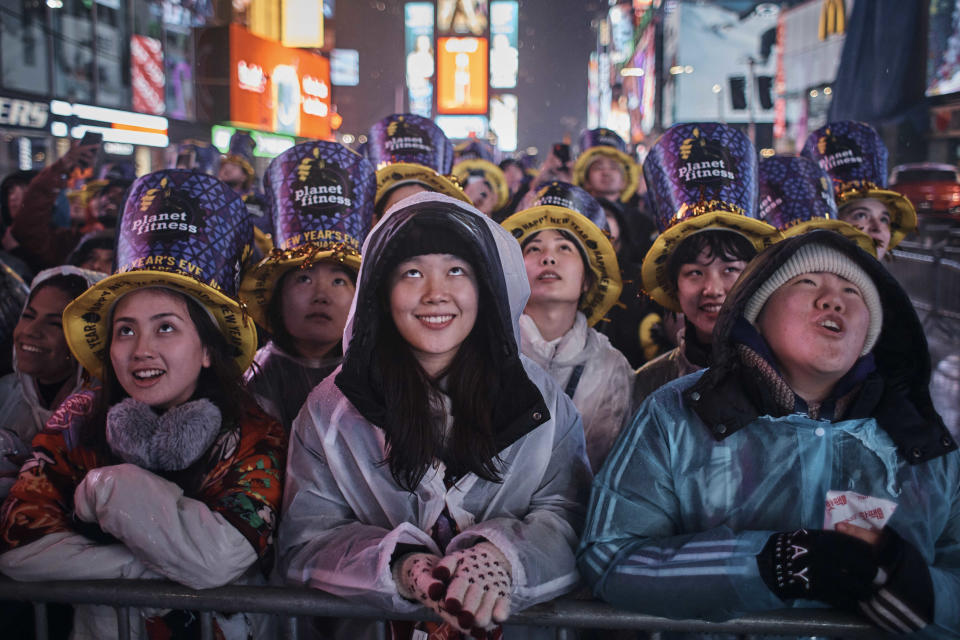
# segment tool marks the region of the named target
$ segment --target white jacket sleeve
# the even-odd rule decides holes
[[[280,571],[288,582],[320,588],[330,593],[389,610],[406,612],[418,609],[420,605],[407,601],[399,594],[391,572],[390,562],[398,544],[424,547],[437,554],[441,552],[428,534],[405,521],[392,528],[366,524],[351,509],[327,461],[308,401],[294,423],[288,455],[283,511],[278,542]],[[355,481],[342,488],[361,495],[368,487],[359,464],[355,469],[343,471],[355,475]]]
[[[74,497],[76,514],[81,519],[98,523],[102,529],[120,540],[147,566],[170,579],[192,588],[208,588],[224,585],[237,579],[257,560],[257,554],[246,538],[220,514],[213,511],[203,502],[186,497],[177,485],[131,463],[91,469],[76,489]]]
[[[483,520],[463,530],[448,546],[447,553],[473,546],[480,538],[491,542],[507,557],[512,569],[513,593],[513,608],[517,610],[555,598],[573,589],[579,581],[574,554],[584,519],[585,506],[592,478],[586,457],[582,422],[575,408],[566,396],[560,394],[552,410],[552,418],[557,424],[553,447],[536,491],[532,495],[527,512],[516,517],[500,517]]]
[[[39,581],[69,579],[74,580],[126,578],[131,579],[147,579],[161,577],[151,571],[122,544],[105,545],[99,544],[79,534],[68,532],[59,532],[46,535],[28,544],[14,548],[0,555],[0,571],[11,578],[22,581]]]

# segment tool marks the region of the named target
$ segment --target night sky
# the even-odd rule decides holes
[[[595,45],[595,37],[589,21],[599,13],[604,2],[576,0],[520,0],[520,76],[517,91],[519,106],[519,148],[535,145],[542,151],[568,133],[575,145],[581,129],[586,127],[587,58]],[[344,121],[341,131],[356,134],[364,133],[372,123],[404,106],[403,2],[399,0],[338,0],[336,7],[336,47],[360,50],[360,85],[356,87],[336,87],[334,97]]]

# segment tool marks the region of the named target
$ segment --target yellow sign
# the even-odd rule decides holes
[[[821,41],[825,40],[831,35],[844,34],[846,17],[845,12],[846,9],[844,0],[824,0],[822,5],[819,23],[819,38]]]

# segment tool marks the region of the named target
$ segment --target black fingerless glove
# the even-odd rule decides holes
[[[857,611],[857,603],[871,596],[873,581],[877,574],[878,564],[871,546],[862,540],[834,531],[801,529],[796,531],[773,534],[757,557],[760,573],[769,589],[781,599],[788,600],[800,598],[817,600],[847,611]]]
[[[875,588],[869,597],[859,603],[859,611],[880,627],[891,632],[906,633],[920,630],[933,621],[935,605],[935,596],[928,565],[918,550],[891,528],[885,528],[877,548],[877,553],[880,569],[874,581]]]

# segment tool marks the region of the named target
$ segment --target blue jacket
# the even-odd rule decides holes
[[[784,602],[768,589],[759,572],[756,557],[774,532],[824,527],[826,493],[831,490],[850,491],[891,501],[898,505],[886,524],[914,546],[928,565],[935,599],[934,623],[922,632],[929,637],[960,637],[960,454],[924,395],[929,366],[921,327],[901,288],[870,267],[884,304],[884,332],[875,350],[876,370],[860,380],[859,394],[841,420],[813,419],[804,412],[777,411],[732,354],[733,327],[746,299],[789,254],[779,249],[767,265],[751,266],[729,297],[715,331],[714,367],[673,381],[654,393],[641,406],[631,426],[624,430],[594,482],[590,510],[578,556],[581,572],[597,596],[619,607],[675,618],[728,619],[749,613],[787,607],[824,606],[807,600]],[[901,330],[898,336],[887,330],[888,314],[891,326]]]

